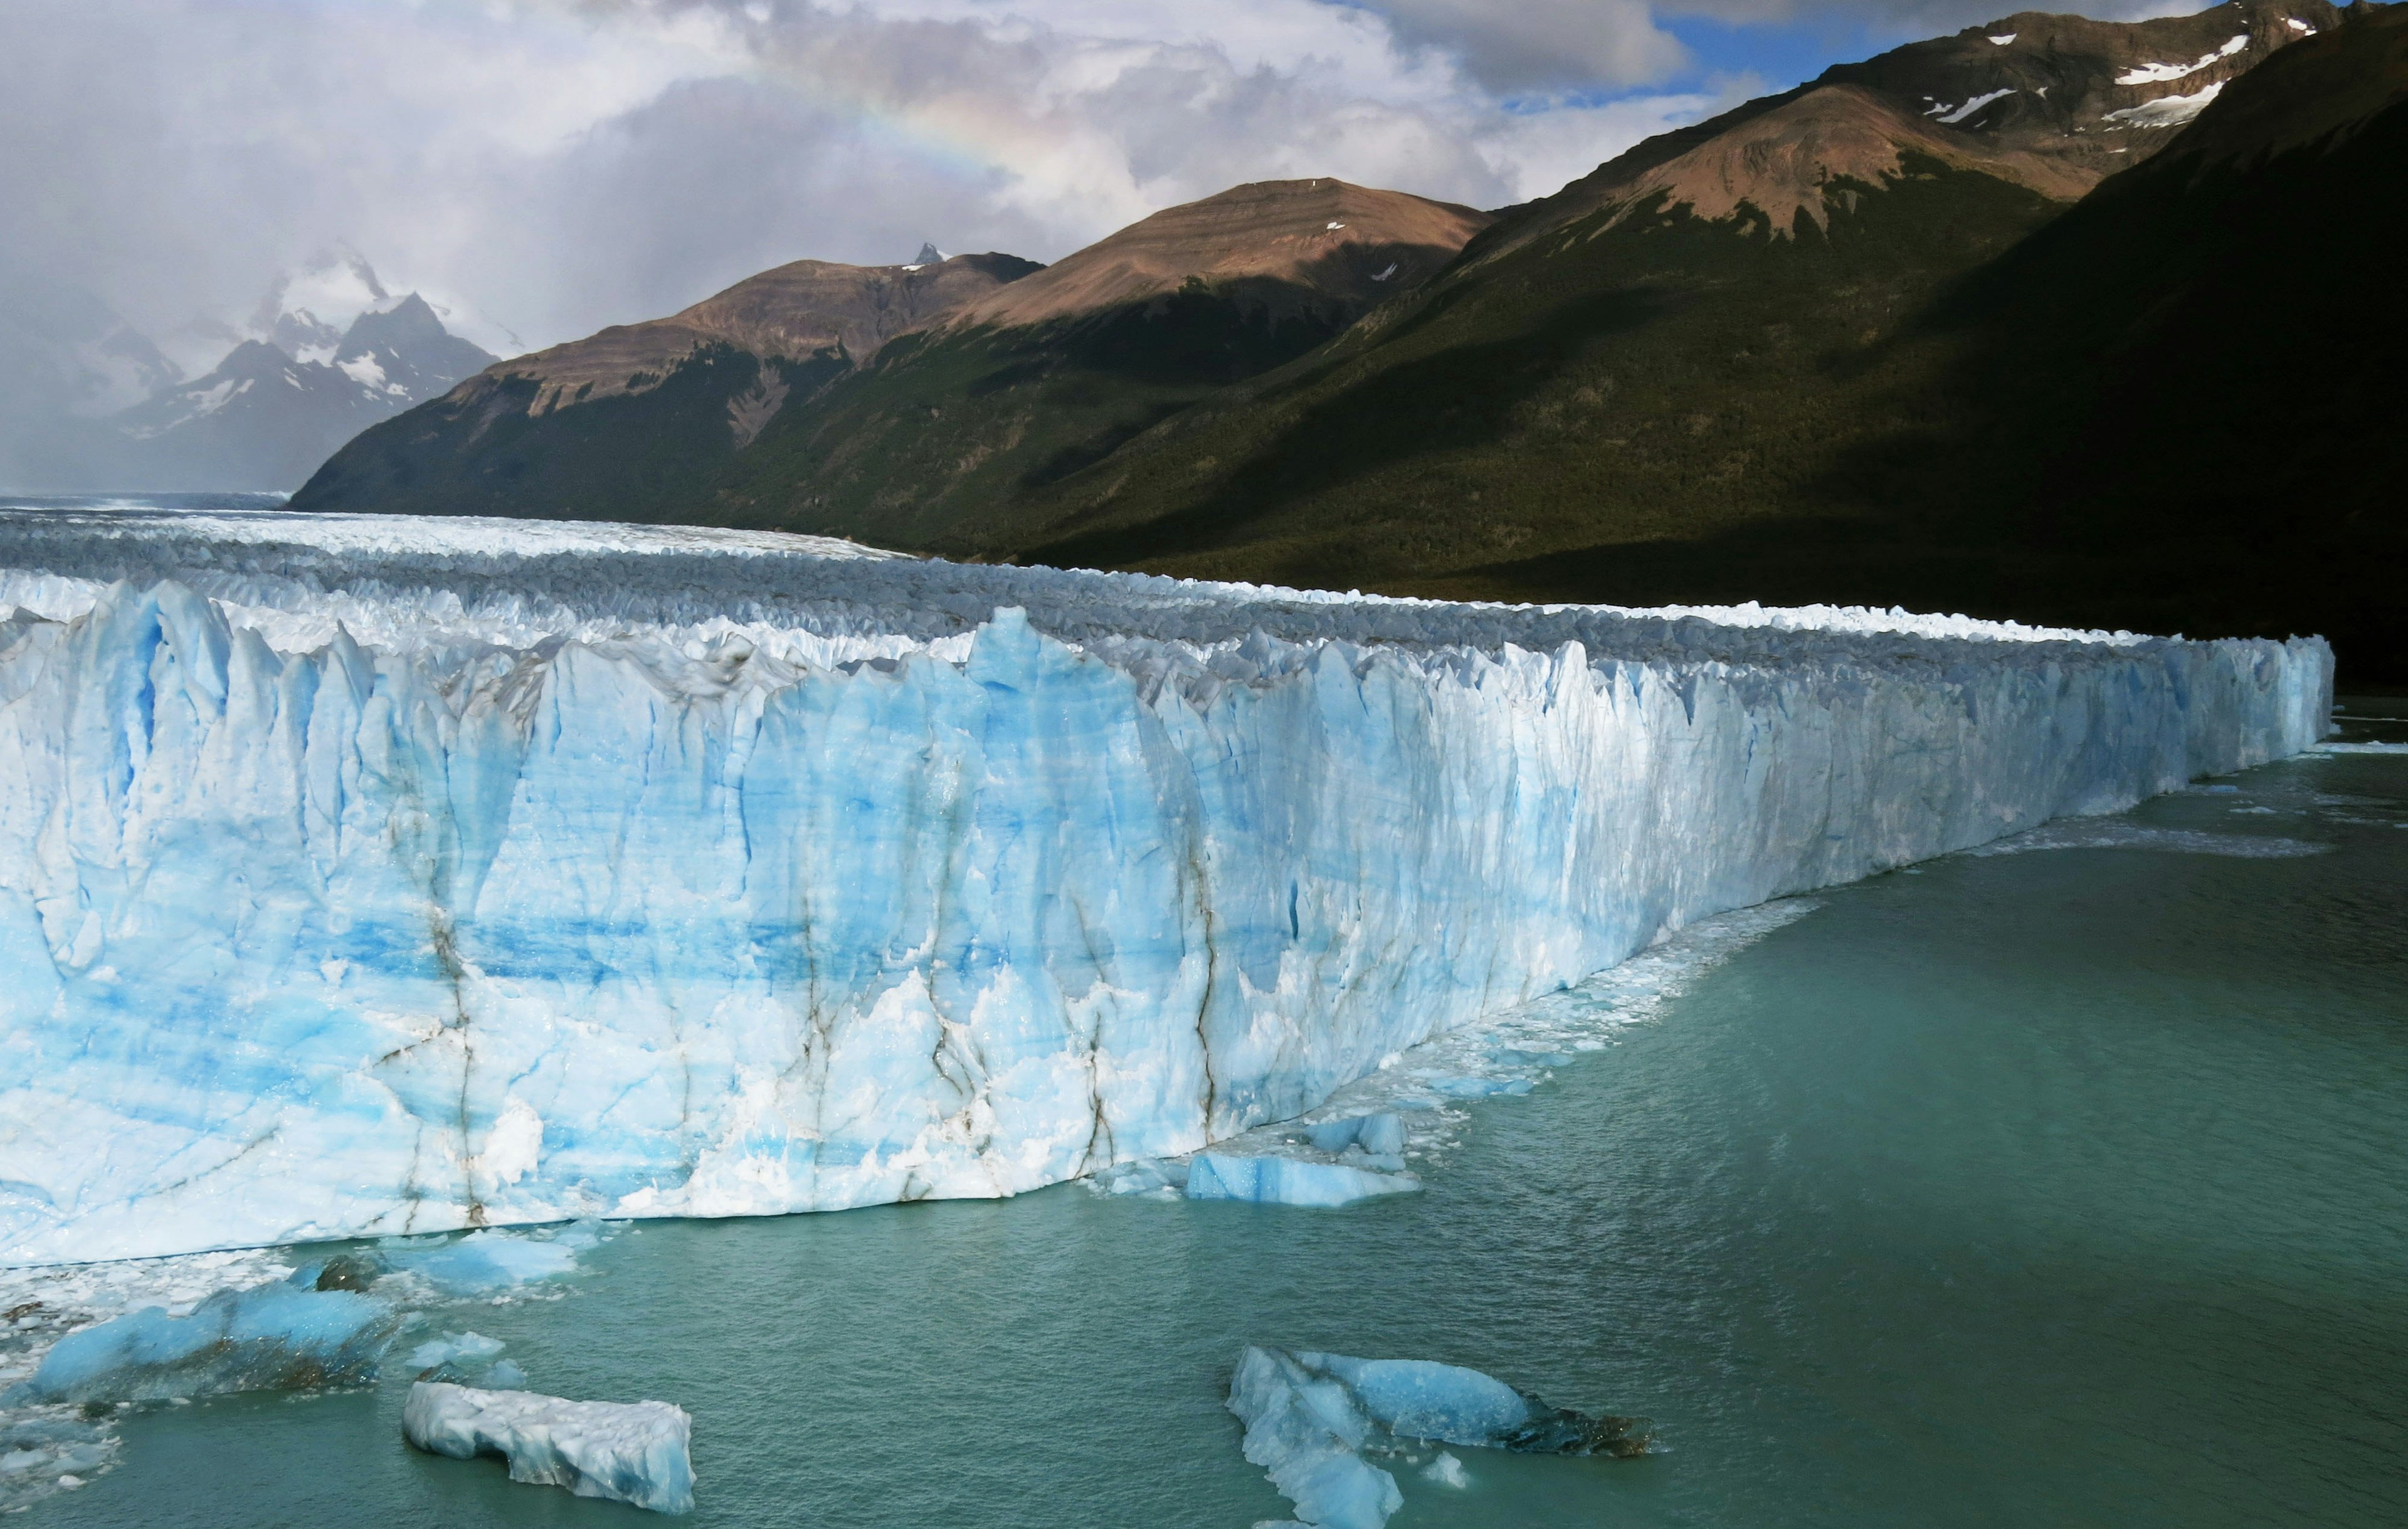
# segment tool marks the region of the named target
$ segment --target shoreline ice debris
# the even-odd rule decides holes
[[[2300,751],[2327,730],[2331,654],[2320,640],[2185,642],[1874,612],[1446,605],[1040,569],[811,555],[769,536],[702,550],[611,528],[423,528],[404,518],[0,515],[0,1265],[610,1217],[746,1215],[1023,1192],[1143,1158],[1174,1158],[1310,1110],[1396,1053],[1588,978],[1705,917],[1955,850]]]
[[[1218,1152],[1197,1153],[1189,1165],[1183,1195],[1190,1200],[1231,1200],[1303,1207],[1334,1207],[1382,1195],[1420,1191],[1421,1181],[1410,1175],[1276,1155],[1240,1156]]]
[[[511,1480],[566,1487],[577,1495],[612,1500],[666,1514],[684,1514],[694,1507],[694,1479],[689,1453],[691,1418],[682,1408],[654,1400],[627,1404],[575,1401],[524,1393],[480,1390],[441,1382],[415,1381],[404,1407],[403,1428],[408,1443],[424,1451],[465,1461],[483,1452],[505,1457]]]
[[[50,1496],[86,1485],[113,1467],[121,1444],[112,1419],[82,1417],[80,1408],[61,1406],[21,1408],[0,1413],[0,1515],[16,1512]]]
[[[1394,1475],[1365,1457],[1406,1455],[1409,1441],[1503,1449],[1519,1452],[1632,1458],[1646,1451],[1646,1420],[1588,1415],[1555,1407],[1477,1370],[1426,1361],[1365,1359],[1252,1345],[1240,1353],[1226,1405],[1244,1425],[1243,1452],[1248,1461],[1264,1468],[1276,1488],[1295,1504],[1299,1521],[1321,1529],[1379,1529],[1403,1504]],[[1424,1475],[1444,1486],[1465,1485],[1461,1463],[1441,1453]]]
[[[356,1293],[305,1291],[280,1281],[240,1290],[222,1290],[200,1303],[188,1316],[178,1317],[155,1305],[66,1335],[51,1347],[31,1378],[0,1395],[0,1406],[153,1401],[240,1392],[357,1384],[376,1378],[380,1359],[402,1320],[393,1307]]]

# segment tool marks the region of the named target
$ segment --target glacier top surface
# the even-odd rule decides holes
[[[1033,628],[1090,649],[1133,640],[1217,646],[1241,643],[1254,633],[1291,642],[1327,640],[1401,648],[1550,650],[1578,640],[1592,658],[1779,664],[1812,655],[1942,662],[1968,646],[2026,645],[2034,656],[2145,644],[2149,637],[1851,607],[1530,606],[1468,604],[1054,568],[962,564],[911,558],[833,538],[700,527],[244,510],[179,510],[132,506],[0,507],[0,601],[56,620],[79,615],[110,581],[176,579],[226,605],[279,650],[308,650],[331,639],[338,624],[369,647],[409,648],[488,643],[528,649],[550,639],[606,640],[649,633],[708,645],[737,632],[756,645],[773,634],[807,633],[847,649],[808,656],[866,658],[953,645],[1005,607],[1024,608]]]

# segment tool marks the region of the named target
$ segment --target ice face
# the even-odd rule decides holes
[[[1197,1155],[1190,1164],[1184,1192],[1187,1198],[1197,1200],[1235,1200],[1305,1207],[1335,1207],[1375,1196],[1420,1190],[1420,1181],[1409,1176],[1280,1156],[1240,1156],[1208,1151]]]
[[[1137,1159],[1175,1157],[1313,1106],[1391,1054],[1579,979],[1709,914],[1972,845],[2298,750],[2323,732],[2331,662],[2323,644],[2100,638],[1884,613],[1477,607],[782,550],[774,536],[710,543],[548,527],[544,542],[263,516],[238,525],[10,522],[0,651],[0,1262],[27,1264],[603,1216],[755,1214],[1024,1191]]]
[[[399,1325],[399,1314],[380,1301],[351,1292],[305,1291],[279,1281],[240,1291],[220,1291],[182,1318],[155,1306],[67,1335],[52,1347],[32,1377],[0,1398],[7,1406],[144,1401],[227,1393],[354,1383],[375,1378],[379,1358]]]
[[[1375,1360],[1255,1346],[1242,1350],[1233,1376],[1227,1407],[1245,1425],[1243,1450],[1296,1505],[1301,1522],[1332,1529],[1378,1529],[1403,1503],[1393,1476],[1364,1457],[1401,1453],[1398,1441],[1426,1441],[1541,1453],[1634,1456],[1646,1450],[1644,1420],[1595,1416],[1555,1407],[1477,1370],[1428,1361]],[[1459,1461],[1441,1454],[1424,1475],[1442,1485],[1460,1487],[1468,1480]]]
[[[512,1480],[566,1487],[580,1496],[601,1498],[668,1514],[688,1513],[694,1506],[694,1477],[689,1458],[690,1416],[681,1408],[655,1401],[624,1404],[574,1401],[518,1392],[482,1390],[422,1380],[413,1384],[402,1414],[405,1436],[413,1447],[464,1461],[483,1452],[506,1457]]]
[[[1406,1136],[1401,1118],[1390,1110],[1314,1124],[1307,1128],[1306,1136],[1317,1150],[1335,1154],[1355,1144],[1369,1153],[1395,1155],[1403,1152]]]

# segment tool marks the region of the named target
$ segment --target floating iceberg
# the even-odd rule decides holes
[[[589,1227],[575,1227],[559,1232],[528,1236],[498,1231],[480,1231],[454,1240],[427,1245],[400,1242],[379,1249],[378,1256],[388,1267],[423,1281],[440,1294],[456,1297],[488,1297],[573,1272],[578,1266],[578,1253],[598,1243],[600,1235]]]
[[[1368,1153],[1397,1157],[1404,1151],[1406,1134],[1401,1118],[1393,1111],[1382,1111],[1316,1123],[1304,1128],[1306,1136],[1315,1150],[1332,1154],[1342,1151],[1351,1146],[1359,1146]]]
[[[484,1364],[497,1358],[507,1346],[502,1342],[473,1332],[449,1335],[416,1345],[408,1354],[408,1365],[411,1370],[423,1371],[449,1364]]]
[[[1544,1453],[1630,1456],[1644,1453],[1647,1436],[1643,1420],[1591,1416],[1550,1405],[1479,1371],[1426,1361],[1372,1360],[1250,1346],[1239,1357],[1227,1406],[1245,1426],[1243,1451],[1295,1505],[1302,1522],[1327,1529],[1378,1529],[1403,1503],[1394,1477],[1364,1455],[1399,1453],[1400,1439]],[[1466,1484],[1460,1462],[1441,1454],[1425,1475],[1445,1486]]]
[[[615,527],[423,525],[404,518],[7,516],[0,601],[0,1265],[607,1217],[757,1214],[1025,1191],[1139,1159],[1171,1158],[1310,1109],[1393,1054],[1573,983],[1709,915],[1974,845],[2299,751],[2326,730],[2331,656],[2321,641],[2189,643],[1863,611],[1476,607],[849,555],[767,536],[685,539]]]
[[[300,1388],[356,1383],[375,1378],[379,1359],[399,1325],[399,1314],[382,1303],[354,1293],[305,1291],[280,1281],[239,1291],[221,1290],[182,1318],[155,1306],[67,1335],[53,1345],[31,1378],[0,1396],[0,1405],[130,1402],[249,1391]]]
[[[694,1478],[689,1457],[690,1416],[678,1406],[653,1401],[624,1404],[573,1401],[523,1393],[480,1390],[439,1382],[414,1382],[402,1415],[405,1436],[418,1449],[465,1461],[483,1452],[506,1457],[511,1480],[565,1487],[580,1496],[602,1498],[669,1514],[687,1513],[694,1506]]]
[[[1273,1155],[1246,1156],[1209,1152],[1197,1154],[1190,1163],[1184,1193],[1190,1200],[1232,1200],[1306,1207],[1333,1207],[1381,1195],[1418,1191],[1421,1186],[1417,1179],[1403,1174],[1377,1172],[1356,1166]]]

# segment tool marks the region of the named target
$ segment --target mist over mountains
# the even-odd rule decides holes
[[[277,278],[246,327],[199,320],[176,330],[169,342],[186,354],[211,357],[195,375],[82,287],[20,275],[0,284],[11,300],[0,307],[0,488],[27,493],[292,491],[337,448],[366,427],[442,393],[496,358],[448,330],[433,307],[416,293],[389,293],[365,258],[345,250]]]

